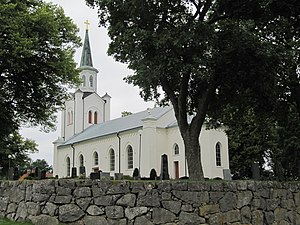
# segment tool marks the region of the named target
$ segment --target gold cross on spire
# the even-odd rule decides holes
[[[86,24],[86,30],[89,30],[89,27],[88,27],[90,24],[88,20],[87,19],[84,23]]]

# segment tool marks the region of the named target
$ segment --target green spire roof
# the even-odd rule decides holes
[[[86,31],[84,43],[82,53],[80,65],[80,67],[89,66],[89,67],[93,67],[91,52],[90,44],[89,42],[89,38],[88,29],[86,29]]]

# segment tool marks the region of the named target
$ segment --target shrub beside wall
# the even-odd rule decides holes
[[[85,180],[60,179],[58,180],[27,181],[21,182],[5,181],[0,182],[0,216],[9,218],[13,220],[30,220],[35,224],[53,225],[59,223],[97,225],[121,225],[125,224],[140,225],[163,224],[187,224],[220,225],[225,224],[244,225],[300,225],[300,182],[289,183],[246,181],[214,181],[198,182],[178,181],[144,182]]]

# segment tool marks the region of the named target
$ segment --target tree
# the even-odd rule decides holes
[[[140,87],[142,97],[146,100],[160,99],[160,104],[172,103],[180,131],[184,142],[190,178],[195,180],[204,178],[200,158],[199,135],[207,114],[215,109],[214,105],[222,105],[239,91],[247,95],[243,90],[249,90],[253,94],[264,96],[267,94],[262,87],[263,82],[272,83],[276,74],[278,58],[275,51],[272,47],[272,43],[261,38],[255,24],[247,18],[238,17],[232,12],[236,9],[224,6],[231,6],[232,1],[220,0],[213,1],[209,0],[204,1],[186,0],[160,0],[156,1],[134,0],[123,1],[107,0],[86,0],[89,5],[93,7],[97,6],[101,25],[108,26],[108,31],[111,41],[108,52],[121,62],[127,63],[129,68],[134,70],[134,74],[127,77],[126,81]],[[227,96],[226,100],[220,96]],[[192,118],[189,123],[189,114]],[[163,93],[159,92],[162,87]]]
[[[299,154],[300,150],[299,136],[300,120],[300,77],[299,71],[300,25],[300,2],[292,0],[254,1],[240,1],[231,1],[231,4],[224,4],[229,2],[224,0],[222,8],[229,17],[251,21],[259,32],[260,38],[272,43],[272,47],[276,50],[278,61],[278,66],[276,74],[272,82],[265,81],[262,88],[256,89],[256,92],[248,91],[232,92],[231,101],[221,107],[220,104],[214,107],[218,110],[219,118],[215,121],[221,121],[228,126],[231,162],[231,168],[239,171],[242,176],[249,176],[249,170],[251,161],[256,160],[260,162],[262,167],[267,156],[269,160],[269,166],[273,171],[274,177],[278,179],[299,179],[300,175],[300,158]],[[223,100],[228,99],[228,96],[223,95]],[[222,92],[228,95],[229,90]],[[256,9],[253,5],[260,6]],[[236,88],[229,87],[235,91]]]
[[[123,111],[122,113],[121,111],[121,117],[125,117],[133,114],[132,113],[132,112],[127,111]]]
[[[44,159],[37,159],[37,160],[31,163],[31,168],[33,168],[37,167],[41,170],[43,170],[47,172],[51,172],[52,171],[52,167],[48,165],[47,161]]]
[[[31,159],[29,157],[29,153],[33,153],[38,151],[37,146],[37,145],[33,140],[21,138],[23,137],[17,132],[13,132],[12,134],[8,135],[5,139],[1,139],[0,142],[0,166],[3,167],[2,171],[2,175],[5,176],[7,175],[9,166],[10,167],[19,167],[20,170],[22,170],[30,168]]]
[[[62,105],[67,94],[66,89],[71,85],[77,84],[79,80],[78,72],[73,58],[74,52],[74,47],[80,46],[80,39],[77,35],[78,30],[69,17],[65,16],[62,8],[44,2],[40,0],[0,0],[0,100],[0,119],[2,123],[0,130],[0,139],[11,134],[22,125],[40,125],[46,128],[53,128],[55,119],[54,113]]]

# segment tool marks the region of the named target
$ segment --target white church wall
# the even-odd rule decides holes
[[[75,134],[80,133],[83,129],[82,118],[83,114],[82,110],[83,106],[83,99],[82,101],[83,93],[80,91],[76,91],[78,92],[75,92],[74,112],[75,112],[74,115],[75,120],[74,123],[75,129]]]
[[[72,136],[74,135],[75,115],[76,117],[74,107],[74,101],[72,100],[65,102],[65,109],[62,117],[63,117],[62,119],[64,123],[62,124],[63,130],[64,128],[62,135],[65,139],[66,140]],[[69,117],[68,113],[71,111],[72,111],[72,115],[69,122]]]
[[[189,174],[186,174],[187,169],[184,167],[186,166],[185,161],[185,153],[183,141],[180,134],[178,127],[173,127],[168,129],[168,136],[167,147],[169,154],[168,153],[169,163],[169,171],[170,177],[175,179],[175,165],[174,167],[175,162],[178,162],[179,166],[179,177],[187,176]],[[175,156],[174,149],[174,145],[177,144],[179,148],[179,154]]]
[[[203,126],[200,137],[201,149],[202,154],[201,157],[202,164],[204,169],[204,173],[205,177],[212,178],[219,177],[223,178],[223,169],[229,169],[228,148],[227,135],[220,129],[217,130],[213,129],[208,130],[204,127]],[[217,166],[216,163],[216,156],[215,147],[218,142],[222,145],[221,152],[221,158],[222,162],[221,166]]]
[[[121,168],[120,172],[126,175],[132,176],[134,168],[139,168],[139,137],[138,130],[140,129],[135,129],[130,131],[120,132],[119,136],[121,140],[121,158],[120,165],[121,163]],[[132,168],[128,168],[128,156],[127,152],[129,145],[132,147],[133,151],[133,166]],[[118,171],[115,172],[119,172],[119,169]]]
[[[91,124],[88,123],[88,113],[91,109],[92,113],[92,125],[94,122],[94,112],[97,111],[98,116],[97,123],[102,123],[104,120],[104,112],[103,114],[104,108],[104,101],[95,93],[93,93],[85,98],[84,101],[84,125],[85,129],[91,125]]]

